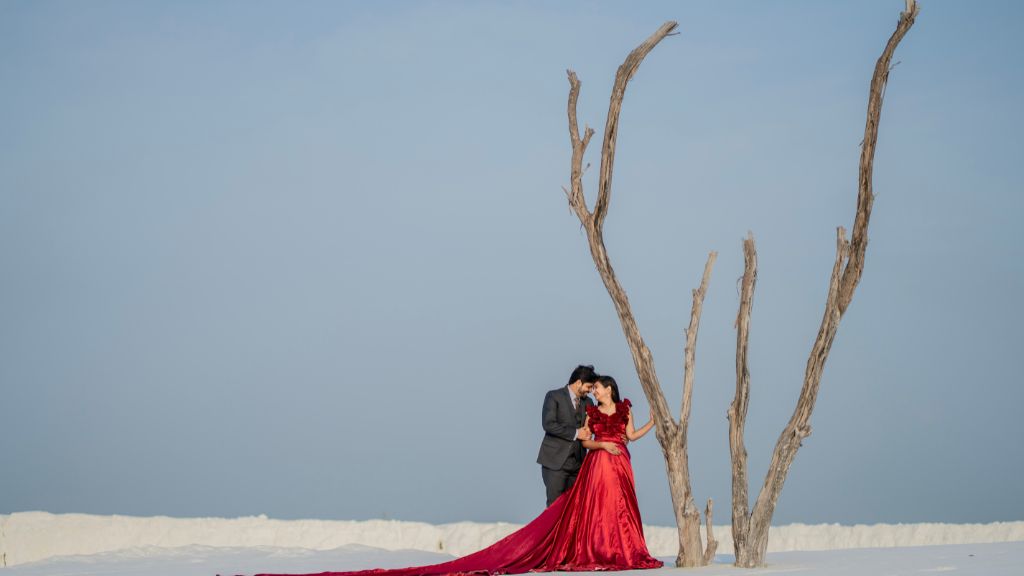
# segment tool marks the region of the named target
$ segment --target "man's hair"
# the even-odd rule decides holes
[[[599,376],[595,371],[593,365],[578,365],[572,372],[569,379],[568,384],[571,384],[579,380],[585,383],[592,383],[596,382]]]

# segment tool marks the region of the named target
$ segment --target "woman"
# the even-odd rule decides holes
[[[582,443],[588,450],[575,484],[535,519],[521,529],[483,550],[448,562],[429,566],[395,569],[379,569],[354,572],[323,572],[316,576],[427,576],[464,573],[485,574],[516,574],[530,572],[618,570],[657,568],[664,564],[648,553],[642,529],[629,453],[624,442],[639,440],[653,427],[653,419],[639,429],[634,429],[630,400],[619,400],[618,385],[611,376],[600,376],[593,393],[599,405],[587,407],[587,425],[594,435]]]

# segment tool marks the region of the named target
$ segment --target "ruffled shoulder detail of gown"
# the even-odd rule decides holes
[[[616,412],[611,416],[615,419],[624,423],[628,421],[631,407],[632,405],[629,399],[623,399],[616,407]]]
[[[616,412],[610,415],[600,411],[597,405],[587,405],[586,410],[589,417],[593,420],[616,421],[620,420],[624,422],[628,420],[628,416],[632,405],[629,399],[625,399],[616,404]]]

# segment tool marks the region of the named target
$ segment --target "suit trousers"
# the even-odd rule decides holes
[[[574,453],[569,455],[561,469],[555,470],[542,466],[541,468],[543,481],[546,489],[547,506],[549,507],[556,499],[571,488],[575,483],[581,464]]]

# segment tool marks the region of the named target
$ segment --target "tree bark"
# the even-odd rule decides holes
[[[701,554],[700,515],[693,496],[688,467],[688,427],[692,398],[696,344],[703,302],[712,269],[718,253],[711,251],[705,266],[700,287],[692,292],[691,318],[686,333],[686,344],[684,350],[684,371],[683,394],[679,430],[680,440],[676,446],[678,453],[673,457],[679,461],[676,473],[678,480],[677,492],[682,504],[681,516],[677,512],[677,524],[680,530],[680,548],[675,565],[682,567],[691,567],[707,565],[706,554]],[[712,545],[709,535],[708,547]],[[673,501],[678,496],[674,492]]]
[[[849,244],[845,237],[845,231],[841,226],[837,231],[837,248],[824,315],[808,361],[804,384],[793,415],[777,441],[764,483],[759,494],[749,521],[748,533],[744,541],[745,551],[736,553],[736,563],[743,567],[754,567],[763,565],[766,552],[771,519],[789,469],[802,442],[811,432],[809,420],[814,407],[823,369],[840,321],[839,294],[843,264],[849,254]],[[746,563],[740,565],[741,556]]]
[[[710,564],[714,558],[718,543],[714,537],[712,520],[713,512],[713,501],[709,497],[705,511],[707,544],[705,550],[703,560],[704,565]]]
[[[576,109],[581,85],[574,71],[567,71],[570,87],[568,106],[569,132],[573,150],[570,187],[565,190],[569,204],[577,215],[586,233],[589,247],[596,268],[613,302],[625,337],[630,349],[640,384],[651,407],[656,426],[655,434],[661,446],[665,460],[674,512],[679,530],[680,549],[676,562],[677,566],[701,566],[707,562],[700,546],[700,514],[695,505],[691,490],[686,447],[686,437],[693,378],[694,353],[702,303],[715,257],[713,251],[709,256],[700,287],[692,293],[694,301],[687,336],[684,387],[683,412],[678,423],[672,417],[655,371],[652,354],[641,336],[625,291],[617,279],[604,245],[603,226],[609,206],[619,119],[626,86],[647,54],[663,39],[674,31],[678,24],[670,21],[664,24],[644,42],[631,52],[617,71],[611,95],[604,133],[597,199],[592,213],[587,207],[582,187],[583,157],[594,131],[587,126],[580,135]]]
[[[894,51],[914,22],[919,10],[915,0],[906,0],[906,8],[876,64],[870,86],[865,133],[860,163],[857,207],[851,241],[847,241],[843,227],[838,228],[836,254],[822,321],[806,365],[804,383],[793,414],[776,442],[769,468],[751,514],[747,517],[747,498],[746,453],[743,443],[743,428],[748,400],[749,382],[746,354],[750,309],[756,271],[756,254],[751,236],[744,242],[745,268],[740,308],[737,320],[737,377],[736,396],[729,412],[730,424],[730,446],[733,463],[733,531],[736,565],[744,568],[764,565],[771,519],[790,467],[803,441],[811,432],[810,419],[816,400],[824,367],[841,319],[849,305],[862,275],[867,241],[867,232],[874,197],[872,187],[873,162],[882,102]]]
[[[749,547],[747,541],[749,530],[749,504],[747,470],[747,454],[744,442],[744,428],[748,405],[750,376],[747,366],[747,356],[750,316],[757,274],[756,249],[752,233],[748,233],[748,237],[743,241],[744,263],[744,272],[741,282],[739,311],[736,322],[737,336],[736,377],[736,392],[734,400],[727,413],[730,425],[730,450],[732,465],[732,527],[736,565],[743,566],[748,564]]]

